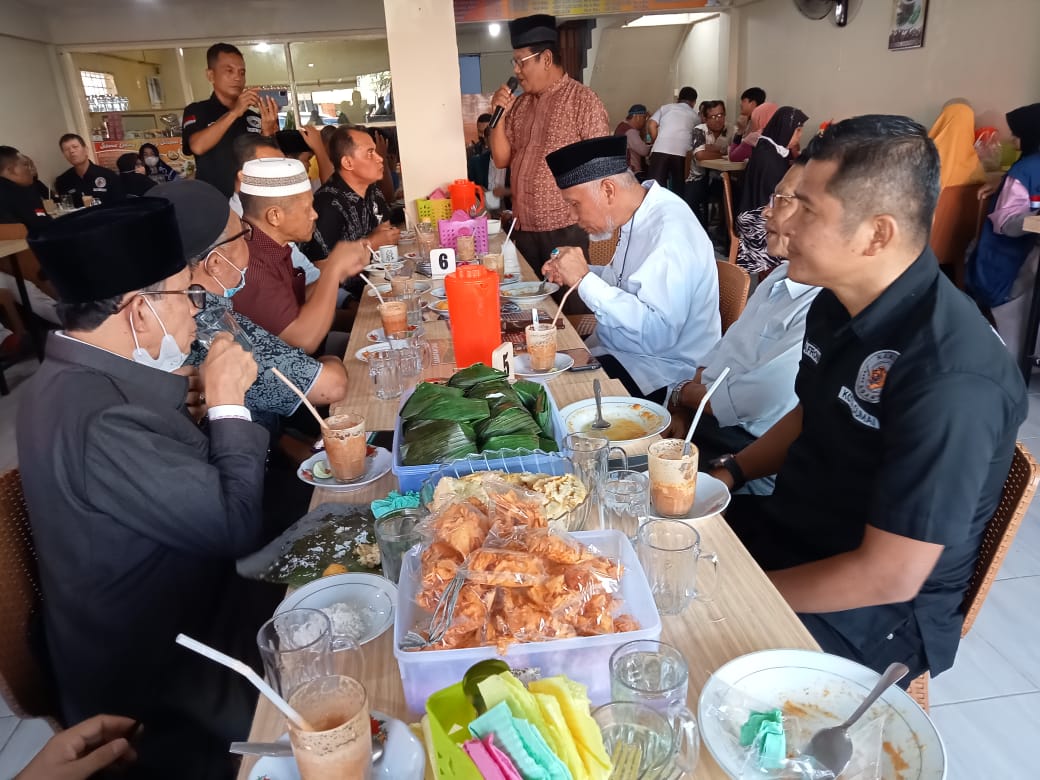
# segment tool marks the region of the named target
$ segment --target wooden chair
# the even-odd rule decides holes
[[[965,257],[968,246],[977,236],[988,209],[987,200],[980,201],[978,197],[982,184],[972,184],[947,187],[941,191],[934,216],[930,240],[931,247],[941,266],[949,266],[951,278],[960,289],[964,289]]]
[[[733,201],[732,185],[730,176],[728,172],[722,172],[721,177],[723,185],[723,205],[726,222],[730,240],[729,263],[735,264],[738,251],[738,238],[736,234],[735,217],[735,211]]]
[[[21,718],[54,716],[58,711],[52,682],[32,651],[29,639],[30,622],[39,613],[42,596],[39,584],[36,556],[19,471],[15,469],[0,475],[0,694],[13,714]]]
[[[1016,446],[1009,474],[1005,482],[998,506],[986,527],[980,547],[979,556],[962,605],[965,616],[961,636],[965,636],[972,627],[1026,513],[1040,479],[1040,466],[1020,441]],[[911,682],[908,691],[924,710],[928,710],[928,692],[929,674],[926,672]]]
[[[750,275],[736,264],[717,260],[720,298],[719,302],[722,330],[723,335],[744,310],[747,301],[750,284]]]

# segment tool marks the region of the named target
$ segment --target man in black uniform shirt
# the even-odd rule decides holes
[[[26,158],[15,148],[8,146],[0,146],[0,224],[22,223],[31,231],[50,222],[38,191],[34,188],[32,174]]]
[[[1011,358],[973,303],[942,275],[927,242],[939,188],[937,152],[925,129],[905,117],[863,116],[833,124],[816,142],[820,145],[795,192],[797,209],[785,225],[792,280],[824,287],[809,311],[796,387],[799,404],[758,440],[737,454],[717,458],[715,473],[730,485],[771,473],[778,475],[773,497],[736,496],[726,519],[825,651],[855,659],[879,671],[897,660],[910,666],[911,678],[929,669],[934,675],[952,666],[964,617],[961,608],[985,525],[995,510],[1011,463],[1017,431],[1029,411],[1024,383]]]
[[[125,196],[116,172],[93,163],[89,158],[86,145],[82,137],[73,133],[67,133],[60,138],[59,145],[62,153],[72,167],[56,178],[55,188],[61,197],[71,195],[75,206],[83,206],[83,196],[91,196],[96,203],[107,203],[120,200]]]
[[[232,148],[235,138],[245,133],[261,133],[267,136],[274,136],[278,129],[278,106],[271,97],[262,98],[256,89],[246,89],[246,67],[241,53],[235,46],[224,43],[216,43],[207,50],[207,78],[213,85],[213,92],[207,100],[195,102],[185,108],[182,122],[183,152],[196,158],[196,178],[211,184],[230,199],[235,190],[235,176],[238,170]]]

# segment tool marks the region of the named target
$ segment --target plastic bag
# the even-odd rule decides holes
[[[988,173],[1001,170],[1002,149],[997,131],[994,127],[984,127],[976,130],[974,148],[984,168]]]
[[[729,741],[727,754],[740,757],[739,780],[833,780],[833,773],[803,752],[817,729],[840,723],[844,715],[827,711],[825,706],[788,700],[781,702],[763,702],[736,688],[725,686],[707,709],[707,716],[723,723],[723,731]],[[882,754],[885,716],[871,718],[865,714],[848,732],[855,749],[848,767],[841,776],[842,780],[883,780]],[[780,708],[783,714],[782,725],[786,746],[785,757],[775,763],[762,755],[762,734],[757,735],[749,745],[742,745],[741,732],[753,712],[761,713]]]

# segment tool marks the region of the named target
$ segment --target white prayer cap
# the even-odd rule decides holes
[[[295,159],[281,158],[262,158],[246,162],[243,168],[240,191],[245,194],[263,197],[282,197],[311,192],[311,187],[307,171],[301,162]]]

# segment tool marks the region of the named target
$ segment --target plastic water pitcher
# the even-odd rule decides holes
[[[463,179],[456,179],[449,187],[452,211],[462,211],[470,216],[472,207],[478,206],[478,212],[486,211],[485,193],[482,187],[470,181]]]
[[[479,361],[491,366],[491,354],[502,342],[498,275],[482,266],[471,265],[458,268],[455,272],[445,277],[445,283],[456,364],[460,370]]]

